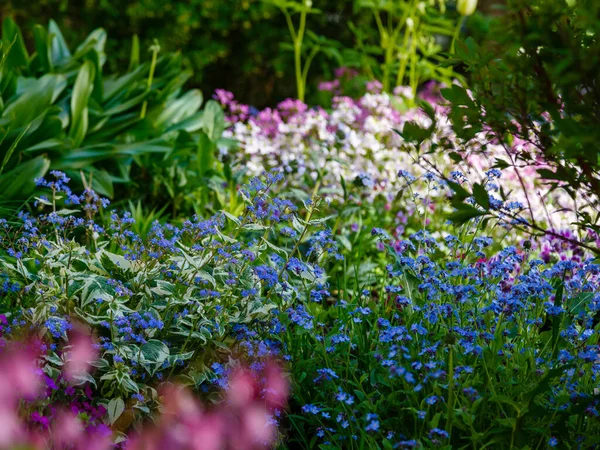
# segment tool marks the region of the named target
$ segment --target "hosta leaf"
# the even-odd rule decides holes
[[[88,103],[94,86],[95,68],[93,63],[88,60],[83,63],[76,79],[71,99],[71,126],[69,132],[69,137],[72,138],[76,145],[80,145],[83,141],[87,133],[89,121],[88,112]]]
[[[67,59],[71,57],[71,54],[66,43],[62,34],[57,24],[52,20],[49,21],[48,33],[51,40],[51,59],[53,65],[61,64],[65,63]]]
[[[35,189],[35,180],[45,175],[50,165],[50,161],[42,155],[36,158],[21,164],[14,169],[0,176],[0,201],[15,200],[26,200],[32,194]]]
[[[223,111],[220,105],[215,100],[209,100],[204,108],[203,117],[203,123],[202,127],[212,142],[216,142],[221,136],[226,126]]]
[[[4,62],[5,68],[9,69],[27,66],[29,62],[29,57],[23,38],[21,31],[12,18],[8,17],[4,19],[2,26],[2,43],[3,49],[9,49],[6,58]]]

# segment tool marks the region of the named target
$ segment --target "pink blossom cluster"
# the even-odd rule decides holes
[[[239,157],[253,176],[274,168],[283,168],[288,174],[287,183],[302,187],[306,175],[321,182],[328,192],[341,191],[341,179],[364,185],[363,199],[371,200],[380,194],[391,200],[406,183],[397,173],[405,170],[418,178],[434,168],[448,177],[454,172],[462,172],[465,182],[480,182],[486,179],[486,172],[495,166],[499,159],[512,165],[520,151],[535,154],[535,150],[529,142],[515,140],[508,151],[483,130],[466,147],[458,140],[448,117],[448,110],[439,92],[440,86],[430,82],[418,95],[434,107],[436,123],[432,138],[419,146],[404,139],[393,130],[402,130],[408,121],[425,128],[431,126],[432,120],[423,110],[415,107],[410,88],[399,86],[391,93],[384,93],[376,82],[367,83],[366,92],[358,98],[343,96],[340,77],[333,81],[322,84],[321,89],[334,93],[330,109],[310,108],[297,100],[288,99],[273,108],[267,108],[248,116],[247,120],[231,120],[225,136],[238,141],[241,151],[233,156]],[[523,214],[525,218],[534,217],[543,224],[554,229],[568,228],[576,219],[577,206],[571,197],[561,190],[553,190],[542,182],[537,170],[543,163],[536,165],[516,164],[503,170],[501,179],[495,180],[495,192],[504,191],[512,201],[520,203],[532,213]],[[240,116],[235,113],[237,107],[232,94],[220,90],[216,97],[223,105],[229,117]],[[453,152],[461,155],[462,160],[458,162],[449,155]],[[442,191],[426,195],[445,195]],[[348,78],[348,74],[340,72],[340,76]],[[435,144],[437,151],[429,152]]]
[[[41,406],[39,401],[49,394],[44,389],[51,391],[58,388],[54,380],[47,376],[40,367],[40,362],[43,355],[43,344],[34,339],[27,342],[4,342],[0,354],[0,448],[28,447],[38,449],[52,448],[59,449],[84,449],[99,450],[110,447],[112,443],[111,434],[107,426],[95,424],[92,412],[90,426],[86,426],[79,418],[79,413],[83,411],[75,404],[70,408],[50,405],[51,419],[46,415],[40,413]],[[77,331],[72,334],[71,344],[65,351],[65,363],[61,376],[73,382],[89,368],[96,355],[91,339],[88,335]]]
[[[271,446],[277,439],[277,423],[274,419],[285,407],[289,390],[288,381],[276,363],[267,363],[261,373],[240,368],[230,376],[224,401],[211,409],[204,408],[191,391],[181,386],[167,383],[160,388],[162,403],[161,415],[152,424],[144,426],[135,433],[115,444],[116,434],[100,420],[106,411],[103,407],[94,408],[88,403],[72,403],[70,408],[57,404],[44,405],[43,400],[58,388],[57,382],[43,372],[44,345],[35,339],[25,342],[0,340],[0,449],[26,448],[41,449],[108,450],[116,447],[134,450],[162,449],[177,450],[261,449]],[[89,370],[97,357],[96,348],[91,337],[79,329],[69,335],[69,344],[63,351],[64,366],[59,378],[68,382],[68,390],[73,391],[78,379]],[[84,388],[91,397],[89,384]]]

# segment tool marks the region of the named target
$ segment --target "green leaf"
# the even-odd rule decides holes
[[[106,407],[109,421],[111,425],[115,423],[117,419],[121,416],[125,409],[125,405],[124,401],[120,398],[112,398]]]
[[[552,317],[552,353],[554,358],[558,353],[558,341],[559,339],[563,314],[559,314]],[[556,290],[555,295],[554,305],[557,307],[561,307],[563,298],[564,288],[564,283],[561,281]]]
[[[40,156],[19,165],[14,169],[0,176],[0,200],[5,201],[26,200],[32,194],[36,187],[35,180],[44,176],[50,166],[50,162],[45,156]]]
[[[145,360],[152,363],[156,365],[160,365],[168,358],[170,353],[168,348],[163,342],[156,340],[149,340],[148,342],[142,345],[141,350],[143,356]]]
[[[1,175],[8,162],[14,151],[25,134],[29,129],[31,124],[31,123],[25,127],[13,142],[8,150],[5,155],[3,160],[2,165],[0,168],[0,175]],[[1,139],[4,140],[4,137]],[[0,143],[1,145],[1,140]]]
[[[449,101],[455,105],[464,105],[471,106],[473,103],[466,90],[466,89],[454,83],[450,88],[445,88],[441,90],[442,95],[445,99]]]
[[[48,34],[45,28],[40,25],[35,25],[33,29],[34,44],[36,51],[41,70],[44,72],[51,72],[53,68],[51,56],[51,45]]]
[[[37,80],[33,80],[28,86],[26,91],[21,94],[17,99],[7,105],[2,114],[0,121],[0,125],[10,124],[11,129],[14,130],[25,126],[41,115],[56,101],[67,85],[67,81],[65,75],[51,74],[47,74]]]
[[[88,128],[88,103],[94,86],[95,68],[93,63],[88,60],[83,63],[76,79],[73,89],[73,93],[71,99],[71,126],[69,132],[69,137],[72,138],[76,145],[80,145],[83,141],[86,135]]]
[[[209,171],[214,168],[215,158],[214,154],[216,150],[216,145],[205,132],[201,132],[199,136],[199,140],[197,150],[197,169],[199,174],[203,176]]]
[[[457,225],[461,225],[474,218],[479,217],[485,215],[485,212],[478,209],[470,205],[466,204],[456,205],[457,211],[450,214],[448,218]]]
[[[473,196],[476,202],[485,209],[488,210],[490,206],[489,195],[487,191],[484,186],[476,182],[473,186]]]
[[[28,66],[29,61],[29,57],[23,38],[20,28],[17,25],[9,16],[3,21],[2,28],[2,40],[3,48],[9,49],[4,63],[6,68],[10,69]]]
[[[112,179],[110,175],[107,171],[103,170],[93,171],[92,186],[93,190],[99,194],[105,196],[109,198],[113,198],[114,194],[114,189]]]
[[[409,142],[421,143],[430,137],[432,133],[431,129],[426,129],[421,127],[415,123],[411,122],[408,122],[404,124],[402,131],[394,129],[394,131],[398,134],[404,139]]]
[[[206,105],[203,112],[203,120],[202,127],[211,141],[216,142],[221,136],[226,126],[223,111],[220,105],[215,100],[209,100]]]
[[[241,224],[241,220],[240,222],[239,218],[228,212],[224,210],[220,211],[227,217],[231,220],[237,225],[240,226]]]
[[[74,58],[79,58],[86,54],[92,50],[99,54],[104,53],[104,50],[107,39],[107,34],[105,30],[101,28],[97,28],[91,32],[81,44],[77,47],[75,51]]]
[[[128,72],[130,72],[139,66],[140,60],[140,46],[138,34],[134,34],[132,38],[132,44]]]
[[[49,21],[48,33],[51,40],[51,59],[52,65],[64,64],[71,56],[70,52],[62,34],[57,24],[52,20]]]
[[[453,203],[459,203],[472,195],[458,183],[453,181],[447,180],[447,183],[454,192],[454,196],[452,197]]]
[[[154,127],[160,130],[165,129],[172,125],[185,120],[190,117],[200,109],[203,101],[203,95],[199,90],[195,89],[188,92],[179,98],[170,100],[166,105],[160,105],[160,111],[153,123]]]

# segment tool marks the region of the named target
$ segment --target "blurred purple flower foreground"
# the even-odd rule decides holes
[[[276,364],[269,362],[260,374],[241,368],[230,376],[224,400],[208,411],[189,389],[167,382],[160,389],[163,399],[161,412],[152,425],[146,425],[118,445],[114,444],[113,431],[103,424],[86,425],[76,411],[56,405],[50,418],[40,415],[36,410],[36,402],[44,399],[45,376],[41,368],[44,345],[40,341],[8,342],[0,339],[0,420],[0,449],[53,449],[100,450],[116,448],[136,450],[157,449],[178,450],[261,449],[270,447],[277,440],[277,430],[271,415],[285,406],[289,388],[287,379]],[[97,356],[93,339],[78,329],[70,334],[70,345],[63,350],[65,362],[61,376],[70,382],[85,376]]]

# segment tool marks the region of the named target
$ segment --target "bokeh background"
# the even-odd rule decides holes
[[[293,55],[289,50],[290,36],[284,17],[273,4],[260,0],[39,0],[28,2],[17,0],[1,0],[0,5],[0,18],[11,17],[19,24],[28,43],[32,40],[31,29],[38,23],[46,25],[50,18],[57,22],[67,42],[81,42],[94,28],[103,27],[108,33],[107,51],[111,71],[125,64],[129,57],[132,35],[138,34],[143,52],[156,38],[164,51],[180,51],[184,57],[185,64],[195,71],[189,87],[200,87],[207,95],[218,88],[226,88],[234,92],[241,101],[261,108],[295,95]],[[350,23],[366,35],[367,41],[374,42],[378,39],[377,28],[372,15],[360,11],[358,0],[313,0],[313,6],[321,10],[321,14],[309,15],[309,28],[335,43],[345,61],[339,61],[322,52],[317,55],[310,72],[308,85],[315,86],[319,80],[332,78],[333,72],[340,64],[351,65],[351,55],[346,50],[356,47],[356,36],[349,28]],[[497,0],[479,1],[478,10],[489,13],[500,11],[501,2]],[[484,26],[471,17],[468,32],[473,33]]]

